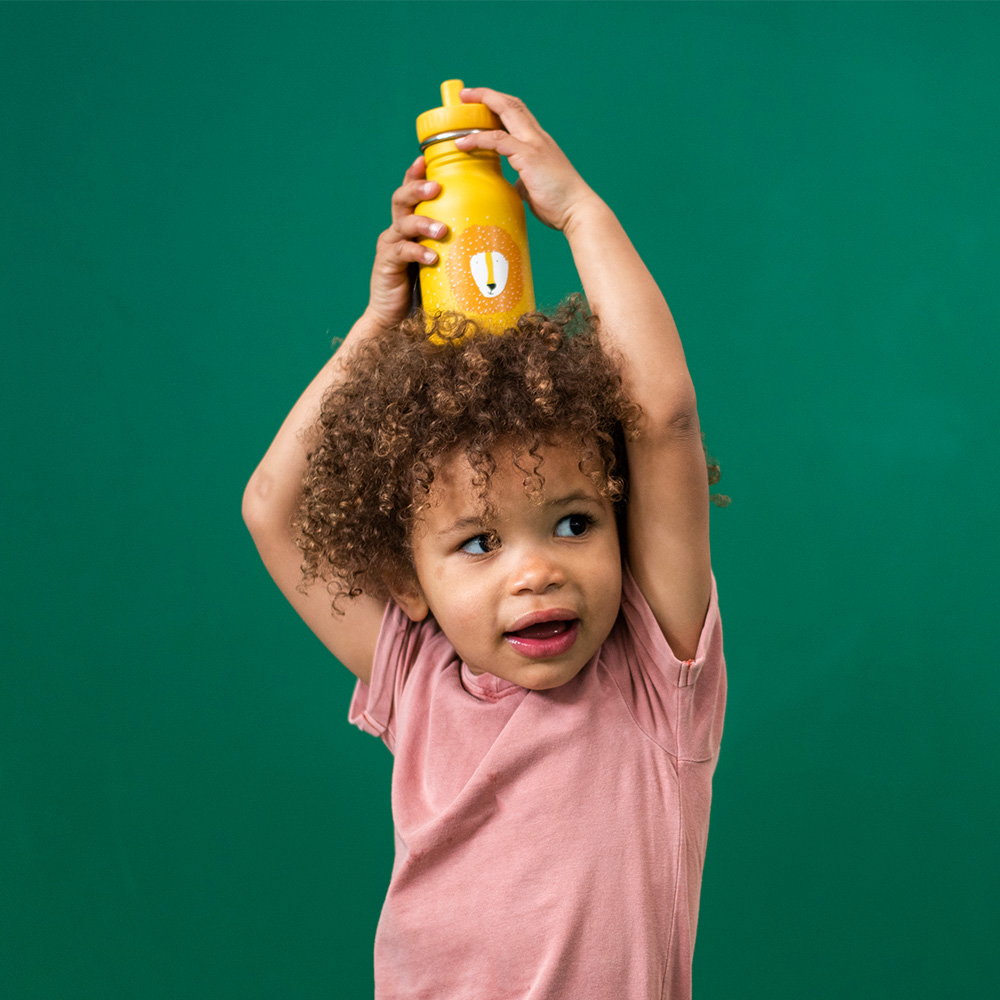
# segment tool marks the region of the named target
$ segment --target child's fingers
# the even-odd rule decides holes
[[[404,180],[423,177],[426,169],[426,163],[424,155],[420,154],[414,161],[404,174]]]
[[[447,233],[447,225],[424,215],[409,214],[394,223],[393,227],[403,239],[417,240],[429,238],[441,240]]]
[[[522,139],[527,139],[533,133],[542,132],[541,127],[533,115],[519,98],[487,88],[463,88],[460,94],[462,101],[468,103],[482,103],[499,116],[504,126],[510,134]]]
[[[379,236],[376,255],[396,264],[408,263],[412,261],[423,263],[433,262],[437,257],[436,253],[428,248],[421,246],[417,241],[429,239],[440,240],[446,236],[448,228],[445,224],[426,216],[410,213],[397,220]]]
[[[455,142],[456,147],[464,151],[476,149],[486,149],[495,151],[508,158],[525,149],[524,143],[503,130],[477,132],[457,138]]]
[[[395,224],[379,235],[376,250],[376,266],[382,265],[391,270],[405,270],[406,265],[412,262],[423,263],[433,263],[437,258],[437,253],[421,245],[416,239],[425,238],[425,234],[418,233],[415,238],[406,238],[396,228]]]
[[[411,177],[409,170],[403,185],[393,193],[391,201],[392,218],[394,223],[412,212],[413,207],[420,202],[436,196],[440,191],[440,185],[434,181],[427,181],[423,179],[423,168],[421,168],[420,175]]]
[[[411,306],[414,265],[430,265],[438,260],[437,253],[417,241],[442,238],[448,229],[435,220],[412,212],[416,204],[439,193],[439,184],[426,182],[426,163],[422,154],[405,170],[402,185],[392,195],[392,225],[379,234],[371,278],[369,308],[389,326],[404,318]]]

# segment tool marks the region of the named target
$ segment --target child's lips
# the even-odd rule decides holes
[[[561,655],[569,650],[575,642],[579,631],[580,622],[571,612],[560,609],[555,611],[534,613],[523,617],[514,623],[516,627],[504,633],[505,640],[521,654],[533,659],[543,659]]]
[[[574,611],[564,608],[550,608],[526,613],[513,622],[507,634],[517,632],[537,624],[550,623],[562,621],[573,621],[578,617]]]

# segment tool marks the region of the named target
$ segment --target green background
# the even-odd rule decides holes
[[[0,267],[3,403],[0,725],[0,993],[15,1000],[370,997],[372,938],[391,867],[390,754],[345,721],[352,680],[300,622],[270,581],[239,518],[242,488],[290,405],[364,306],[376,235],[388,222],[388,197],[416,153],[413,123],[451,75],[520,95],[621,219],[673,304],[698,389],[702,424],[734,505],[711,516],[730,674],[729,712],[716,785],[695,965],[696,996],[708,998],[982,997],[995,986],[998,662],[995,650],[997,335],[1000,8],[998,4],[7,4],[0,8]],[[530,238],[539,304],[550,306],[578,286],[564,238],[531,220]]]

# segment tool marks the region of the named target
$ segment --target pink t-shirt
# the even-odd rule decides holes
[[[358,681],[350,709],[350,721],[383,740],[393,754],[392,802],[396,850],[392,876],[375,938],[375,1000],[682,1000],[691,996],[691,970],[711,796],[711,782],[722,736],[726,683],[716,582],[694,661],[680,661],[673,655],[643,595],[626,569],[621,614],[604,645],[573,680],[556,689],[533,692],[487,674],[473,675],[432,619],[414,625],[391,603],[378,640],[370,686]]]

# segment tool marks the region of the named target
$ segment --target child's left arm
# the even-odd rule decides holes
[[[661,291],[611,210],[580,176],[558,146],[518,99],[482,87],[462,91],[462,100],[484,103],[499,115],[507,131],[477,133],[457,140],[460,149],[490,148],[505,156],[519,174],[517,189],[539,220],[566,234],[590,309],[599,318],[602,344],[621,355],[623,379],[630,396],[643,410],[639,435],[627,445],[630,476],[626,542],[629,566],[677,658],[694,658],[711,594],[709,535],[709,485],[694,390],[675,323]]]

